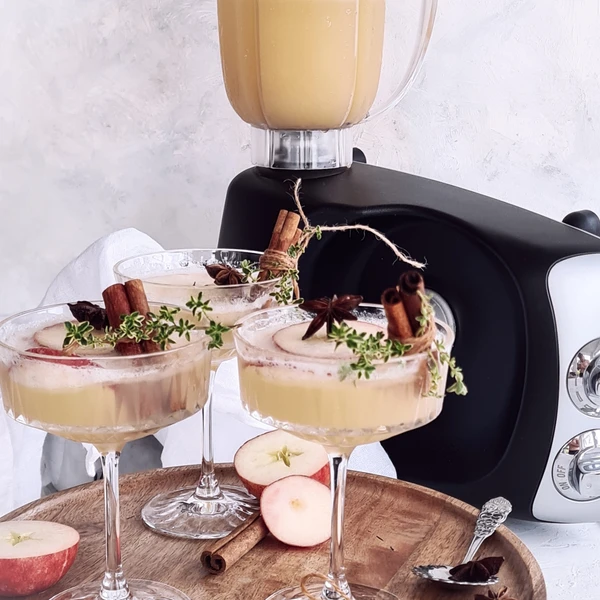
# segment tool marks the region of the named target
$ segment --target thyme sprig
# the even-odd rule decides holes
[[[242,260],[239,267],[242,273],[242,283],[253,283],[257,282],[260,271],[258,264],[254,262],[247,260]]]
[[[294,289],[295,283],[299,281],[299,269],[290,269],[281,272],[279,281],[274,291],[270,293],[270,296],[274,298],[278,305],[284,306],[300,304],[304,302],[304,298],[294,298]],[[276,277],[271,273],[269,273],[269,279]]]
[[[385,339],[385,334],[381,332],[368,335],[364,332],[360,333],[344,322],[339,325],[333,325],[332,331],[328,337],[335,342],[337,348],[343,344],[349,348],[357,358],[357,360],[340,368],[338,374],[342,381],[354,374],[359,378],[369,379],[376,368],[375,362],[387,362],[392,358],[402,357],[411,349],[411,345],[394,340]],[[428,368],[430,375],[430,383],[429,396],[438,396],[440,384],[442,378],[441,365],[447,365],[452,383],[445,392],[463,396],[468,394],[468,389],[464,381],[464,376],[461,368],[457,366],[455,357],[451,357],[442,340],[434,340],[435,350],[428,350]],[[422,299],[421,314],[418,318],[420,326],[418,336],[423,335],[434,313],[429,297],[424,294],[419,293]]]
[[[358,378],[370,379],[371,374],[375,371],[375,361],[387,362],[392,358],[401,357],[412,347],[397,340],[385,339],[385,334],[381,332],[369,335],[364,332],[360,333],[344,322],[338,325],[333,324],[331,332],[328,337],[335,342],[337,348],[341,345],[346,345],[358,357],[356,361],[340,368],[338,375],[342,381],[354,373]]]
[[[209,318],[209,314],[212,310],[209,300],[204,300],[201,291],[197,297],[191,297],[185,306],[190,309],[197,322],[192,322],[179,316],[181,309],[173,307],[161,306],[157,313],[150,312],[145,316],[138,312],[134,312],[128,315],[124,315],[118,328],[107,327],[103,334],[96,332],[88,321],[77,323],[65,322],[66,335],[63,344],[63,349],[67,351],[73,351],[79,346],[94,347],[110,345],[114,347],[120,342],[129,341],[137,343],[144,341],[153,341],[159,345],[162,350],[166,350],[170,345],[175,343],[174,337],[184,338],[190,342],[192,331],[200,329],[205,331],[210,340],[208,349],[217,349],[223,346],[223,334],[232,329]],[[201,321],[208,321],[208,326],[200,326]]]
[[[430,395],[438,395],[439,387],[439,383],[441,379],[441,374],[439,371],[439,364],[448,364],[449,373],[450,377],[454,382],[451,386],[446,389],[447,393],[454,393],[457,395],[467,395],[468,389],[464,381],[464,375],[461,368],[457,366],[455,357],[451,357],[449,353],[445,350],[444,343],[440,340],[436,340],[435,343],[439,359],[439,363],[434,354],[433,352],[429,351],[429,359],[431,378],[431,384]]]

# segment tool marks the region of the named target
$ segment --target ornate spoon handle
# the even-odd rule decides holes
[[[512,509],[511,503],[503,497],[499,497],[490,500],[484,504],[476,521],[474,536],[462,564],[472,561],[484,540],[491,536],[501,524],[505,522]]]

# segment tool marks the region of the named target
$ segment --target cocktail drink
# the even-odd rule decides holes
[[[56,600],[95,599],[109,600],[150,599],[188,599],[185,595],[164,584],[140,581],[126,581],[122,570],[119,531],[118,463],[121,450],[128,441],[144,437],[198,412],[207,401],[210,372],[209,340],[203,331],[191,331],[189,341],[184,338],[179,339],[168,349],[147,354],[121,354],[111,345],[75,348],[75,354],[62,350],[66,329],[64,323],[74,321],[69,305],[56,305],[21,313],[0,323],[0,385],[4,407],[11,417],[22,423],[71,440],[93,444],[102,455],[105,490],[107,559],[105,575],[101,584],[86,584],[54,596]]]
[[[207,250],[197,249],[168,251],[139,256],[122,261],[115,266],[116,277],[123,282],[132,279],[142,279],[149,300],[184,307],[190,298],[201,293],[204,300],[210,301],[210,319],[225,327],[231,327],[242,317],[274,304],[273,295],[280,280],[271,278],[265,281],[259,281],[258,263],[261,253],[255,252],[223,249]],[[211,539],[223,537],[228,534],[258,510],[257,500],[240,487],[219,485],[214,469],[212,437],[212,413],[210,399],[202,411],[203,452],[200,478],[196,488],[183,489],[156,496],[143,508],[142,515],[145,523],[153,530],[166,535],[190,539]],[[213,350],[212,379],[222,362],[236,356],[232,330],[222,334],[223,344],[221,348]],[[205,317],[198,326],[209,326]]]
[[[234,332],[238,356],[242,402],[252,416],[263,422],[325,446],[330,457],[333,503],[330,571],[326,584],[310,584],[306,587],[314,599],[335,600],[352,597],[356,600],[388,600],[396,596],[362,585],[348,585],[343,564],[342,524],[347,463],[352,450],[358,445],[380,441],[425,425],[441,413],[448,367],[440,358],[442,346],[449,353],[454,335],[446,325],[436,322],[436,338],[424,352],[402,356],[392,355],[380,360],[364,361],[345,343],[336,344],[324,327],[305,340],[312,316],[296,306],[261,311],[242,319]],[[357,335],[374,340],[384,348],[388,325],[384,309],[375,305],[361,305],[355,313],[359,320],[347,324]],[[306,600],[311,599],[298,586],[275,593],[269,600]]]

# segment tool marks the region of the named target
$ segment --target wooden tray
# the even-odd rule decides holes
[[[447,562],[454,565],[462,559],[473,530],[477,510],[460,501],[425,488],[386,478],[352,472],[349,477],[346,516],[346,563],[349,580],[384,588],[397,594],[401,600],[473,600],[474,590],[450,590],[417,578],[410,571],[413,565]],[[199,469],[195,466],[160,470],[123,476],[121,480],[121,524],[125,573],[130,578],[152,579],[167,583],[187,593],[192,600],[263,600],[279,588],[298,583],[301,576],[310,572],[327,572],[328,544],[310,550],[289,548],[270,538],[264,540],[223,575],[209,575],[200,567],[200,554],[206,542],[186,541],[162,537],[147,530],[139,517],[142,506],[157,493],[195,484]],[[21,508],[1,519],[36,519],[57,521],[74,527],[81,533],[81,544],[75,564],[63,580],[51,590],[29,598],[46,600],[56,593],[77,584],[101,579],[104,563],[103,494],[102,481],[59,493]],[[523,543],[504,526],[482,546],[483,556],[502,555],[506,561],[500,573],[502,584],[509,587],[510,596],[519,600],[547,600],[545,584],[538,564]],[[228,483],[238,483],[233,467],[225,465],[217,468],[220,479]]]

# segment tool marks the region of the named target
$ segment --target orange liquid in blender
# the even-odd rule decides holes
[[[256,127],[285,130],[323,130],[336,129],[356,124],[364,119],[372,105],[378,89],[382,60],[385,11],[385,0],[218,0],[219,24],[222,62],[226,89],[231,104],[242,119]]]

